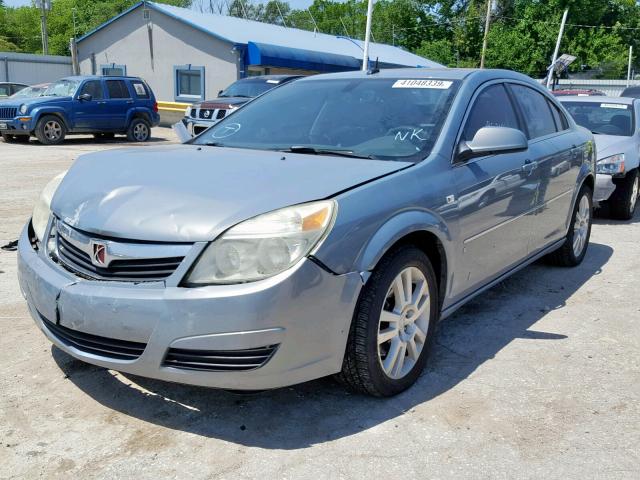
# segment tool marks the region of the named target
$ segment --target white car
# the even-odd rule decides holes
[[[596,142],[597,158],[596,171],[597,175],[594,201],[608,204],[612,217],[625,220],[632,218],[637,204],[640,178],[638,172],[640,161],[640,99],[617,97],[598,97],[568,96],[558,98],[578,124],[592,131]]]

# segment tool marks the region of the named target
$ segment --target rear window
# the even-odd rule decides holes
[[[149,94],[148,90],[146,86],[143,82],[137,81],[133,81],[132,84],[135,94],[137,98],[149,98]]]
[[[110,99],[126,98],[130,98],[129,92],[125,82],[122,80],[107,80],[106,84]]]
[[[607,99],[609,101],[603,102],[562,102],[572,116],[577,124],[588,129],[596,134],[601,134],[619,136],[631,136],[633,132],[633,106],[628,104],[623,104]]]

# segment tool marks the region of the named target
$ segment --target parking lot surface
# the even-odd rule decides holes
[[[32,322],[18,288],[15,251],[0,250],[0,478],[252,478],[394,478],[607,478],[640,478],[640,224],[640,212],[628,223],[596,218],[589,250],[583,264],[575,269],[553,268],[538,262],[495,287],[441,323],[430,364],[415,387],[392,399],[376,399],[350,394],[329,378],[261,394],[242,395],[133,377],[81,363],[51,345]],[[91,137],[73,137],[60,146],[0,144],[0,244],[17,239],[39,193],[49,179],[67,168],[80,153],[121,147],[146,148],[120,139],[96,143]],[[156,128],[152,145],[177,141],[170,129]]]

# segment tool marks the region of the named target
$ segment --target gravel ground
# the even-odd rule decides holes
[[[0,478],[224,478],[308,478],[319,479],[389,477],[424,478],[529,478],[533,479],[640,478],[640,303],[635,293],[640,277],[640,211],[630,223],[597,219],[587,257],[580,267],[568,270],[534,264],[486,293],[440,324],[436,347],[426,372],[412,389],[394,398],[381,400],[349,394],[328,378],[289,388],[248,396],[133,377],[81,363],[52,346],[32,323],[17,285],[15,252],[0,252]],[[96,143],[90,138],[73,138],[60,147],[0,144],[0,244],[16,239],[39,192],[48,179],[66,168],[82,152],[124,146],[123,140]],[[170,129],[154,128],[155,144],[176,141]]]

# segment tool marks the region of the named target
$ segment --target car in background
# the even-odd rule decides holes
[[[437,322],[482,292],[544,255],[560,266],[576,266],[582,262],[589,245],[595,161],[592,133],[576,125],[547,91],[525,75],[504,70],[408,69],[309,76],[263,94],[185,144],[100,152],[80,156],[71,168],[48,184],[18,242],[18,269],[21,289],[37,326],[56,346],[77,359],[119,371],[176,382],[238,390],[272,389],[335,374],[353,390],[376,396],[390,396],[409,388],[421,375],[434,342]],[[502,183],[493,199],[471,208],[458,208],[459,200],[492,184]],[[553,176],[555,165],[571,165]]]
[[[5,82],[0,82],[0,99],[9,97],[14,94],[27,87],[29,85],[19,83]]]
[[[551,92],[554,96],[605,96],[606,94],[600,90],[592,89],[558,89]]]
[[[44,83],[40,84],[29,86],[20,90],[16,93],[9,97],[8,98],[9,100],[13,99],[26,98],[32,98],[42,96],[45,91],[49,87],[50,83]]]
[[[194,136],[199,134],[222,119],[229,113],[256,97],[276,87],[300,78],[300,75],[266,75],[245,78],[235,82],[225,89],[220,91],[217,98],[194,104],[187,107],[183,122]]]
[[[111,76],[73,76],[52,83],[41,96],[33,98],[15,98],[0,104],[0,133],[6,142],[18,141],[27,142],[32,134],[43,144],[52,145],[62,143],[68,134],[93,134],[98,138],[112,138],[117,134],[126,134],[128,141],[143,142],[150,138],[152,127],[159,124],[160,118],[154,94],[148,85],[139,77]]]
[[[638,201],[640,152],[640,100],[631,98],[621,97],[588,98],[577,97],[564,97],[560,100],[572,116],[577,124],[591,131],[594,135],[597,151],[595,201],[608,204],[611,215],[615,218],[626,220],[633,216]]]
[[[631,86],[633,87],[628,87],[623,90],[620,95],[621,97],[634,98],[640,98],[640,86]]]

